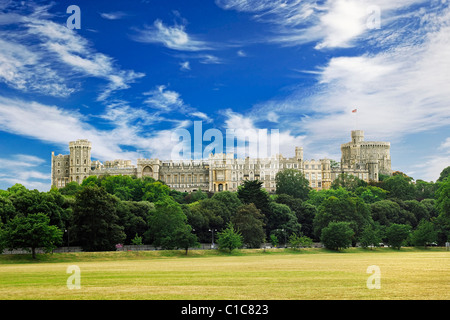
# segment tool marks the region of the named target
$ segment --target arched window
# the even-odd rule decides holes
[[[153,176],[153,171],[151,167],[150,166],[146,166],[143,170],[143,171],[142,175],[145,176]]]

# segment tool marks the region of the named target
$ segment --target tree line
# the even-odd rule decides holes
[[[397,249],[404,245],[425,246],[431,244],[443,245],[450,237],[450,167],[446,167],[436,182],[416,181],[401,172],[396,172],[391,176],[380,175],[380,181],[367,183],[351,175],[341,174],[333,183],[330,189],[317,191],[310,188],[308,182],[300,171],[292,169],[281,170],[276,177],[276,194],[269,194],[258,180],[244,180],[236,192],[225,191],[214,193],[200,191],[186,193],[175,191],[162,182],[148,177],[141,179],[129,176],[88,177],[79,185],[73,181],[61,189],[53,188],[47,192],[32,191],[19,184],[0,191],[0,250],[7,248],[30,248],[34,257],[36,248],[42,247],[50,251],[59,246],[74,245],[81,246],[84,251],[115,250],[117,244],[150,244],[163,249],[188,249],[202,243],[216,242],[221,247],[231,249],[242,246],[258,249],[264,242],[270,242],[274,245],[308,246],[313,242],[321,242],[328,248],[337,250],[358,244],[366,248],[386,243]]]

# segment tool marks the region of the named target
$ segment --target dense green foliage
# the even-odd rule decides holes
[[[139,179],[128,176],[89,177],[80,185],[72,183],[61,189],[52,188],[49,192],[30,190],[19,184],[0,191],[0,248],[37,247],[53,248],[57,245],[77,245],[88,251],[114,250],[117,244],[143,243],[169,249],[188,249],[203,243],[212,243],[233,225],[233,230],[238,230],[243,246],[258,247],[266,242],[297,247],[302,240],[311,239],[316,242],[340,232],[347,241],[351,232],[350,243],[329,246],[339,249],[359,243],[364,247],[378,246],[382,242],[398,248],[404,245],[426,246],[434,242],[441,246],[450,239],[450,178],[446,167],[437,182],[415,181],[399,171],[390,176],[381,176],[379,182],[366,183],[347,175],[341,175],[329,190],[311,190],[305,185],[303,175],[295,171],[280,172],[277,176],[277,183],[280,187],[274,195],[262,188],[262,181],[244,181],[237,192],[224,191],[213,194],[199,190],[192,193],[184,193],[172,190],[162,182],[149,178]],[[29,220],[41,218],[39,233]],[[26,235],[31,235],[37,240],[31,243]],[[20,226],[25,229],[20,233],[13,231]]]

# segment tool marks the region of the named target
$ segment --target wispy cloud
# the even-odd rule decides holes
[[[124,18],[128,16],[128,14],[124,12],[120,11],[115,11],[117,12],[104,12],[100,13],[100,16],[105,19],[110,20],[119,20]]]
[[[184,71],[189,70],[191,70],[189,61],[183,61],[185,62],[181,62],[180,65],[180,70]]]
[[[256,21],[271,24],[273,35],[265,38],[266,41],[278,43],[289,46],[299,45],[307,43],[316,43],[316,49],[337,48],[342,48],[354,46],[356,41],[362,37],[372,38],[371,32],[373,28],[373,20],[380,18],[383,25],[391,23],[402,17],[404,9],[414,5],[426,2],[425,0],[396,0],[392,1],[386,0],[328,0],[320,3],[314,0],[216,0],[216,4],[223,9],[251,13]]]
[[[43,173],[39,170],[45,161],[45,160],[32,155],[16,154],[6,158],[0,158],[2,165],[0,169],[0,181],[4,182],[10,185],[13,185],[19,183],[30,189],[37,189],[41,191],[47,191],[50,187],[50,173]]]
[[[48,19],[53,16],[48,13],[49,6],[38,6],[29,4],[32,8],[31,12],[24,13],[23,8],[17,9],[10,3],[7,7],[9,11],[0,12],[0,26],[8,26],[7,30],[0,31],[0,81],[17,90],[28,92],[37,92],[41,94],[59,97],[66,97],[79,90],[82,85],[81,79],[88,77],[93,77],[106,80],[106,84],[100,90],[97,100],[104,100],[109,97],[112,92],[129,88],[130,84],[143,77],[143,73],[121,69],[112,58],[102,53],[97,52],[87,40],[74,31],[66,28],[64,24],[57,24]],[[21,44],[27,42],[27,47]]]
[[[176,145],[171,139],[171,131],[189,124],[185,121],[170,121],[172,128],[166,126],[166,130],[159,130],[151,127],[154,123],[158,123],[162,119],[143,110],[128,107],[126,104],[120,103],[111,104],[100,117],[111,124],[108,129],[99,129],[91,125],[88,118],[77,112],[64,110],[60,107],[25,100],[0,97],[0,130],[13,134],[34,139],[57,146],[62,150],[67,150],[68,142],[83,138],[88,139],[93,143],[92,158],[103,160],[124,159],[136,160],[141,157],[159,157],[163,159],[169,159],[171,148]],[[15,158],[30,163],[37,163],[36,159],[23,157]],[[129,147],[133,151],[128,151],[126,147]]]
[[[280,126],[293,129],[296,134],[306,134],[313,152],[319,152],[326,144],[338,146],[337,141],[347,141],[349,131],[357,128],[363,128],[369,136],[377,140],[398,141],[407,135],[448,127],[450,123],[450,93],[445,84],[450,82],[450,73],[443,70],[450,70],[450,63],[448,59],[450,52],[450,9],[444,5],[438,10],[430,10],[425,15],[420,8],[410,13],[405,25],[397,31],[403,34],[408,33],[410,37],[399,37],[394,30],[386,26],[383,34],[392,34],[392,38],[385,40],[380,49],[378,42],[364,47],[364,53],[331,57],[324,65],[315,67],[311,74],[316,77],[317,83],[309,88],[300,87],[292,89],[290,94],[278,97],[254,106],[252,114],[257,115],[260,119],[272,112]],[[411,24],[422,26],[419,30],[408,28]],[[437,163],[433,162],[434,173],[439,171]],[[350,112],[355,108],[359,109],[355,115]],[[423,173],[430,177],[422,168]]]
[[[137,30],[137,34],[131,37],[136,41],[146,43],[155,43],[160,44],[170,49],[181,51],[199,51],[210,50],[212,49],[211,44],[198,39],[198,36],[190,35],[186,32],[186,26],[182,24],[176,24],[173,26],[168,26],[158,19],[154,21],[153,25],[144,27],[143,29]]]

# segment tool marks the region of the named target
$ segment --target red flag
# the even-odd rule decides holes
[[[353,112],[351,113],[356,113],[357,111],[357,109],[355,109],[351,111]]]

